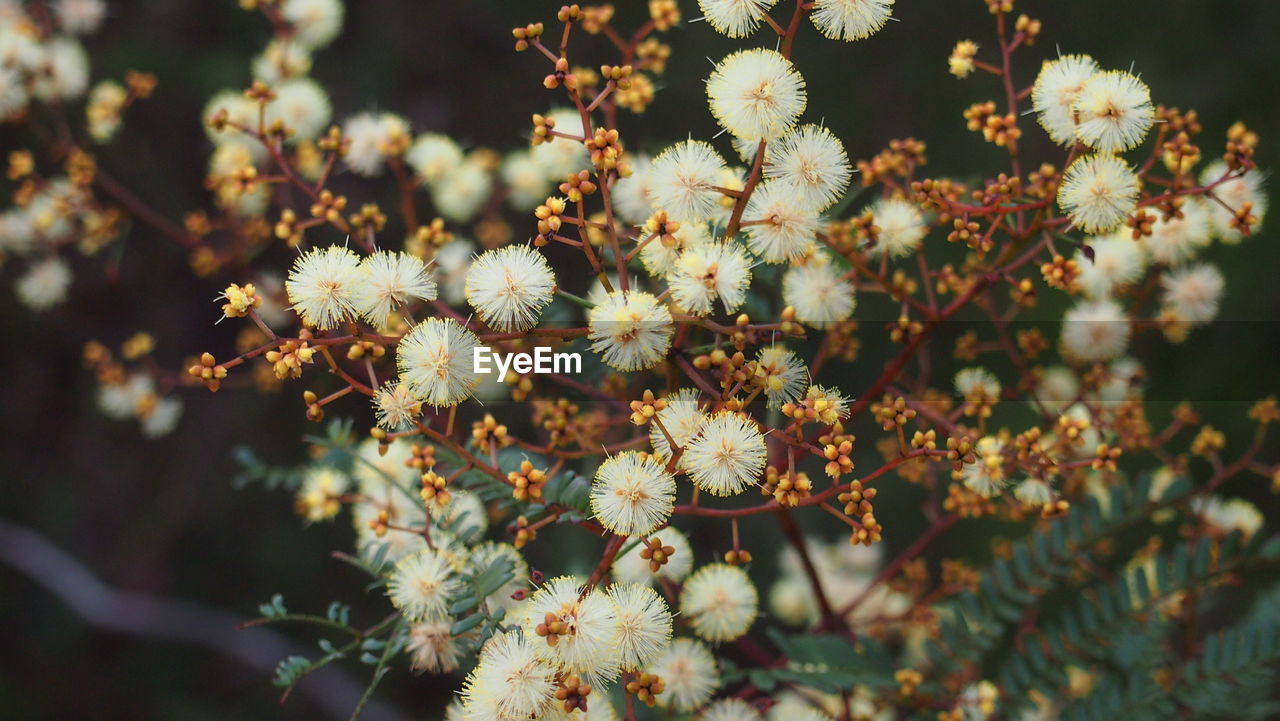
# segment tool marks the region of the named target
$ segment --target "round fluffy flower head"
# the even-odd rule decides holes
[[[757,482],[764,469],[767,453],[764,437],[755,423],[749,416],[730,411],[721,411],[707,419],[699,433],[689,443],[682,458],[683,467],[697,486],[702,490],[718,496],[736,495]]]
[[[295,505],[297,510],[308,522],[316,522],[334,518],[342,508],[338,497],[347,491],[350,485],[350,480],[348,476],[327,465],[309,467],[296,494]]]
[[[984,368],[978,367],[964,368],[956,374],[954,381],[956,391],[962,396],[966,398],[998,400],[1000,396],[1001,390],[1001,384],[994,374]]]
[[[812,18],[815,25],[823,35],[831,39],[854,41],[864,39],[883,28],[891,16],[895,0],[816,0],[813,5]]]
[[[490,198],[493,184],[493,176],[481,159],[473,155],[453,170],[440,181],[431,186],[431,198],[441,216],[448,221],[456,223],[467,223],[478,213],[486,201]]]
[[[281,17],[292,26],[294,32],[293,39],[301,45],[309,49],[316,49],[327,45],[335,39],[342,27],[344,8],[341,0],[284,0],[281,10]]]
[[[355,293],[364,280],[360,258],[345,246],[333,245],[325,248],[314,248],[297,258],[285,282],[286,291],[293,310],[299,314],[306,325],[324,330],[356,317]]]
[[[672,549],[670,554],[664,554],[664,562],[654,571],[652,558],[644,558],[645,545],[641,544],[632,544],[630,549],[616,558],[611,569],[615,582],[651,584],[658,578],[672,583],[679,583],[686,577],[692,568],[693,554],[688,541],[683,533],[671,526],[667,526],[651,534],[649,539],[659,541],[663,547]]]
[[[1060,338],[1064,355],[1072,359],[1085,363],[1110,360],[1121,356],[1126,350],[1131,330],[1130,322],[1120,304],[1109,299],[1079,302],[1064,315]]]
[[[764,176],[772,181],[792,190],[797,201],[818,211],[824,210],[839,200],[847,188],[851,175],[851,167],[843,144],[830,130],[821,125],[807,124],[790,131],[776,142],[766,146]]]
[[[455,406],[472,394],[478,382],[473,366],[473,349],[479,345],[476,335],[451,318],[433,318],[416,325],[398,344],[396,354],[401,383],[407,384],[410,391],[425,402],[436,407]]]
[[[798,400],[809,386],[809,374],[806,365],[790,350],[780,345],[772,345],[761,349],[757,357],[755,375],[762,380],[769,407],[779,407],[784,404]]]
[[[713,310],[713,302],[719,299],[726,313],[732,313],[743,304],[751,278],[750,261],[746,253],[736,242],[711,242],[683,251],[668,276],[668,282],[674,299],[683,308],[695,315],[707,315]],[[650,241],[651,245],[660,241]]]
[[[296,78],[279,84],[273,88],[277,98],[266,107],[266,120],[269,125],[275,120],[279,120],[292,131],[291,140],[313,140],[328,128],[332,115],[332,107],[328,95],[318,83],[309,78]]]
[[[106,14],[106,7],[103,0],[58,0],[54,5],[54,11],[57,16],[63,30],[74,34],[85,35],[94,33],[100,26]]]
[[[1131,149],[1141,143],[1154,123],[1154,111],[1147,85],[1131,73],[1120,71],[1096,73],[1081,88],[1072,105],[1078,123],[1075,128],[1076,139],[1100,152],[1107,153]]]
[[[482,648],[477,664],[465,681],[461,694],[463,701],[463,719],[470,721],[512,721],[536,718],[553,702],[556,685],[554,668],[543,661],[536,651],[541,639],[514,631],[494,635]]]
[[[606,364],[620,371],[636,371],[656,366],[664,357],[671,345],[674,327],[670,311],[651,294],[637,291],[626,292],[615,291],[603,302],[596,305],[589,313],[589,335],[593,350],[601,354]]]
[[[803,257],[812,247],[819,228],[818,210],[801,199],[801,193],[791,186],[772,180],[759,186],[751,196],[744,211],[744,219],[750,222],[744,228],[749,248],[767,263],[786,263]]]
[[[1006,483],[1003,452],[1004,444],[994,437],[988,436],[979,440],[974,449],[976,463],[965,465],[962,472],[964,485],[976,494],[985,498],[990,498],[1001,493]]]
[[[656,697],[658,705],[671,708],[679,712],[692,712],[707,702],[721,684],[714,656],[704,643],[688,638],[678,638],[673,640],[666,650],[651,664],[648,671],[659,676],[665,682],[665,691]]]
[[[1020,482],[1014,489],[1014,497],[1021,503],[1028,506],[1041,507],[1048,505],[1053,499],[1053,489],[1047,481],[1033,477],[1028,477]]]
[[[734,640],[744,635],[756,618],[759,604],[758,592],[745,571],[741,567],[720,563],[703,567],[693,574],[682,587],[680,595],[680,612],[689,622],[693,630],[699,637],[712,642],[725,642]]]
[[[407,618],[414,621],[443,618],[447,613],[450,597],[462,590],[462,582],[454,576],[454,568],[448,555],[437,550],[426,548],[403,558],[398,562],[387,583],[387,594],[393,604]]]
[[[547,663],[564,672],[580,674],[594,683],[616,679],[620,658],[617,619],[613,603],[605,593],[593,589],[581,595],[582,581],[577,577],[566,576],[553,579],[532,595],[524,607],[523,627],[538,656]]]
[[[721,126],[737,137],[753,140],[774,140],[791,128],[806,106],[805,82],[792,63],[776,51],[765,49],[748,49],[731,54],[718,63],[707,82],[711,111]]]
[[[783,277],[783,294],[785,303],[796,310],[796,320],[812,327],[820,329],[849,318],[854,310],[856,299],[854,287],[842,274],[826,254],[821,254],[808,260],[804,265],[789,269]]]
[[[871,207],[874,218],[874,224],[879,230],[877,243],[869,248],[868,253],[874,258],[887,253],[890,258],[899,258],[909,255],[918,249],[927,231],[922,214],[914,204],[903,198],[878,199]]]
[[[651,444],[656,457],[665,463],[672,455],[671,441],[681,448],[686,447],[688,443],[700,430],[706,418],[701,409],[698,389],[678,389],[666,398],[667,403],[666,407],[657,412],[657,422],[651,423],[649,432]]]
[[[391,313],[412,300],[434,300],[437,296],[437,286],[424,262],[416,256],[402,252],[380,251],[364,258],[361,264],[364,276],[353,292],[352,300],[358,311],[375,327],[384,327]]]
[[[742,699],[734,697],[730,697],[717,700],[707,705],[702,711],[699,717],[701,721],[764,721],[764,717],[751,705]]]
[[[1087,81],[1100,71],[1097,63],[1088,55],[1066,55],[1045,62],[1032,88],[1032,103],[1040,124],[1056,144],[1070,146],[1075,143],[1077,119],[1073,108],[1076,98]]]
[[[412,624],[409,629],[405,650],[411,659],[411,667],[415,672],[442,673],[450,673],[458,669],[460,660],[465,655],[450,632],[452,624],[451,620],[433,620]]]
[[[626,451],[606,459],[598,468],[591,490],[590,502],[593,514],[605,528],[618,535],[646,536],[666,521],[672,513],[675,494],[675,480],[665,469],[661,461],[652,456]]]
[[[532,151],[534,158],[544,169],[549,179],[560,182],[567,176],[591,166],[590,154],[583,142],[561,137],[552,137],[533,146]],[[581,117],[575,108],[561,108],[547,112],[546,117],[557,129],[569,133],[578,133],[582,128]]]
[[[1146,267],[1145,253],[1142,247],[1125,228],[1110,235],[1088,241],[1093,251],[1092,260],[1082,250],[1076,252],[1075,261],[1080,271],[1077,282],[1080,289],[1086,297],[1093,298],[1107,297],[1131,285],[1142,277]]]
[[[462,164],[464,157],[462,150],[450,137],[436,133],[425,133],[417,138],[406,153],[405,159],[421,181],[430,184],[438,182]]]
[[[535,325],[542,310],[551,301],[555,278],[550,266],[541,252],[528,245],[513,245],[483,253],[475,260],[466,276],[466,299],[485,324],[499,332],[524,332]]]
[[[647,185],[647,199],[654,209],[665,211],[671,219],[683,222],[694,222],[708,219],[720,209],[720,192],[715,189],[726,166],[722,158],[709,143],[689,139],[670,146],[654,159],[648,172]]]
[[[1151,233],[1138,241],[1153,261],[1168,266],[1176,266],[1195,258],[1200,251],[1212,242],[1209,202],[1201,198],[1193,197],[1187,199],[1181,207],[1182,217],[1165,218],[1159,213],[1151,226]]]
[[[776,4],[779,0],[698,0],[699,6],[707,22],[717,31],[731,38],[745,37],[755,32],[763,21],[763,17],[766,11]]]
[[[28,308],[35,311],[47,310],[63,302],[72,279],[72,273],[67,263],[54,255],[33,265],[15,282],[15,292],[19,300]]]
[[[1251,233],[1256,233],[1261,229],[1268,205],[1268,197],[1263,190],[1262,176],[1256,169],[1243,175],[1221,183],[1214,188],[1213,194],[1233,210],[1239,210],[1246,202],[1252,204],[1251,214],[1259,221],[1251,227]],[[1210,218],[1214,234],[1224,243],[1233,245],[1238,243],[1244,238],[1239,229],[1232,227],[1233,213],[1215,202],[1209,202],[1211,213]],[[1227,165],[1219,159],[1207,166],[1202,172],[1200,180],[1205,185],[1215,182],[1222,178],[1227,171]]]
[[[620,668],[625,671],[637,671],[654,660],[669,645],[672,628],[672,615],[665,602],[650,586],[638,584],[614,584],[608,590],[608,597],[613,604],[617,623],[617,634],[621,657]]]
[[[641,225],[655,212],[648,198],[649,171],[653,162],[648,155],[638,154],[631,157],[631,175],[616,180],[612,187],[611,194],[616,214],[625,222],[634,225]]]
[[[1177,320],[1197,324],[1209,323],[1217,314],[1218,307],[1225,285],[1224,277],[1216,267],[1207,263],[1199,263],[1188,267],[1172,271],[1162,277],[1160,281],[1163,291],[1162,302],[1165,307],[1172,310]]]
[[[407,385],[401,382],[392,382],[384,385],[376,392],[372,400],[378,427],[391,431],[401,430],[412,424],[413,420],[420,414],[422,402],[412,392]]]
[[[1081,156],[1066,169],[1057,197],[1059,206],[1069,215],[1073,225],[1086,233],[1097,235],[1105,234],[1117,228],[1134,209],[1139,191],[1139,179],[1132,169],[1119,157],[1106,153]]]
[[[361,113],[347,120],[342,129],[343,134],[350,142],[344,159],[351,170],[358,175],[369,177],[380,175],[384,170],[386,157],[403,153],[409,145],[410,133],[407,121],[397,115],[390,113],[375,115],[371,113]]]
[[[1264,517],[1255,504],[1241,498],[1226,499],[1216,495],[1193,498],[1191,502],[1191,510],[1216,532],[1224,535],[1238,530],[1246,541],[1264,526]]]
[[[672,233],[668,227],[668,234],[651,240],[641,248],[640,257],[645,268],[653,277],[664,277],[675,268],[677,262],[684,251],[712,243],[711,226],[707,221],[682,222],[679,228]],[[642,238],[659,231],[654,217],[650,217],[641,228]]]
[[[45,55],[43,72],[35,76],[33,84],[33,94],[37,97],[47,100],[59,99],[66,100],[77,98],[84,94],[88,88],[90,78],[89,57],[83,46],[78,40],[64,36],[55,36],[44,42],[44,51]]]
[[[508,191],[507,202],[512,209],[523,212],[531,212],[545,199],[552,188],[552,184],[539,164],[532,158],[532,154],[527,149],[508,154],[503,160],[500,169],[502,181]]]

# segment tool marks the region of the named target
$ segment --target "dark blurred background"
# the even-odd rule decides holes
[[[79,262],[70,303],[39,317],[16,305],[9,282],[0,286],[0,499],[0,518],[36,529],[113,587],[178,599],[243,617],[277,590],[299,607],[318,612],[332,598],[360,599],[363,581],[354,571],[328,558],[329,549],[350,547],[348,521],[302,529],[285,494],[233,489],[231,447],[248,442],[267,460],[285,465],[303,460],[298,436],[307,431],[296,385],[269,397],[249,392],[190,393],[179,429],[160,441],[143,441],[135,424],[109,422],[95,407],[95,382],[79,363],[81,347],[92,338],[115,346],[139,329],[158,337],[157,359],[171,368],[203,349],[230,356],[234,324],[213,325],[217,311],[210,301],[231,278],[193,280],[182,251],[144,226],[135,226],[124,242],[118,279],[103,276],[100,261]],[[539,85],[546,68],[538,56],[512,52],[509,27],[552,18],[558,3],[527,0],[360,0],[350,4],[343,36],[316,56],[313,73],[333,94],[336,120],[370,107],[401,112],[421,131],[441,131],[472,144],[513,150],[527,138],[529,113],[547,110],[554,97]],[[301,697],[279,707],[267,673],[200,646],[95,630],[25,576],[0,565],[0,717],[209,720],[321,717],[313,700]],[[1016,10],[1044,20],[1042,40],[1017,60],[1018,86],[1030,84],[1042,58],[1062,52],[1089,52],[1106,67],[1136,67],[1161,103],[1200,110],[1205,158],[1219,155],[1225,129],[1238,118],[1260,133],[1259,164],[1277,167],[1280,4],[1266,0],[1077,0],[1071,3],[1019,0]],[[809,83],[810,121],[822,117],[858,159],[871,156],[891,138],[913,136],[927,141],[931,173],[973,177],[972,169],[1001,170],[1003,152],[966,131],[960,112],[972,102],[1002,97],[996,80],[979,72],[962,82],[947,74],[947,55],[958,38],[994,46],[992,18],[979,0],[901,0],[892,24],[869,40],[851,44],[825,41],[808,25],[802,32],[795,59]],[[113,2],[106,26],[88,41],[96,78],[120,78],[128,68],[154,72],[160,80],[157,95],[129,113],[124,132],[99,156],[99,162],[171,217],[209,204],[201,183],[209,149],[198,120],[203,103],[217,90],[247,85],[249,61],[270,38],[266,22],[229,1],[128,0]],[[1235,249],[1215,245],[1206,256],[1221,265],[1229,282],[1220,322],[1195,332],[1182,347],[1145,337],[1135,350],[1149,363],[1152,398],[1193,399],[1237,448],[1245,442],[1247,401],[1276,392],[1279,223],[1272,217],[1263,232]],[[688,23],[662,38],[674,46],[673,60],[646,115],[623,115],[623,133],[632,149],[652,150],[689,134],[706,138],[717,132],[700,88],[713,60],[740,44]],[[417,718],[433,718],[441,700],[430,683],[412,683],[402,668],[386,680],[380,696]],[[851,392],[877,373],[886,356],[876,324],[865,323],[863,357],[831,378]],[[1026,157],[1059,160],[1029,117],[1024,122]],[[624,0],[618,14],[621,28],[639,24],[644,3]],[[590,39],[595,55],[574,58],[583,65],[613,61],[599,37]],[[390,180],[371,186],[352,202],[390,196]],[[1229,488],[1259,501],[1267,494],[1261,481]],[[911,541],[907,527],[890,532],[889,552]],[[379,603],[355,604],[358,618],[373,619]],[[698,542],[723,549],[719,528]],[[22,140],[1,129],[5,153]],[[680,0],[686,19],[699,14],[693,0]],[[292,637],[315,654],[306,632]]]

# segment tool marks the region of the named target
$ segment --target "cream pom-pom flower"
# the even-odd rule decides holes
[[[431,198],[441,216],[446,220],[456,223],[466,223],[472,220],[491,196],[493,185],[493,175],[481,157],[471,156],[440,180],[430,186]]]
[[[615,583],[608,590],[607,594],[614,607],[614,611],[617,621],[617,634],[621,657],[620,666],[623,671],[637,671],[654,660],[669,644],[672,630],[672,615],[665,601],[650,586],[632,583]]]
[[[1192,497],[1190,504],[1191,510],[1206,524],[1218,533],[1224,535],[1238,530],[1246,540],[1258,532],[1264,526],[1265,518],[1256,505],[1242,498],[1233,498],[1227,499],[1217,495]]]
[[[671,219],[683,222],[705,221],[719,210],[722,194],[715,189],[726,166],[722,157],[706,142],[689,139],[670,146],[657,156],[648,170],[647,187],[647,198],[653,209],[665,211]]]
[[[590,502],[593,515],[608,530],[618,535],[646,536],[664,523],[671,516],[675,495],[675,479],[655,457],[631,451],[626,451],[606,459],[597,469],[591,489]]]
[[[1139,177],[1124,160],[1107,152],[1079,157],[1066,170],[1057,196],[1058,204],[1069,216],[1073,225],[1088,234],[1097,235],[1105,234],[1117,228],[1135,207],[1139,190]]]
[[[648,671],[657,675],[664,681],[665,691],[656,697],[659,706],[682,712],[691,712],[705,704],[719,687],[721,682],[714,656],[704,643],[691,638],[675,638],[658,658],[649,666]]]
[[[60,258],[53,256],[32,265],[26,271],[15,283],[15,292],[19,300],[28,308],[35,311],[42,311],[53,307],[64,301],[72,279],[72,273],[68,264]]]
[[[988,498],[998,495],[1002,492],[1007,482],[1004,470],[1005,460],[1003,453],[1005,445],[993,436],[985,436],[974,445],[975,463],[965,465],[962,471],[962,478],[964,485],[977,495]]]
[[[419,673],[424,672],[435,674],[450,673],[458,669],[465,652],[451,632],[452,620],[447,618],[443,620],[431,620],[412,624],[409,628],[406,640],[405,651],[409,656],[412,670]]]
[[[792,130],[777,141],[766,146],[764,177],[793,191],[798,201],[818,211],[824,210],[839,200],[848,187],[852,172],[845,148],[835,134],[822,125],[806,124]]]
[[[767,263],[787,263],[801,258],[812,249],[819,227],[818,211],[802,198],[802,194],[792,186],[774,181],[769,181],[758,186],[748,201],[744,213],[743,229],[747,236],[748,247]]]
[[[557,182],[563,182],[564,178],[591,165],[589,152],[583,142],[567,138],[555,136],[532,147],[531,151],[534,158],[543,168],[548,178]],[[545,115],[558,131],[573,135],[581,135],[583,127],[581,118],[576,109],[560,108],[549,112]]]
[[[452,318],[437,318],[433,317],[419,324],[403,337],[397,347],[396,356],[400,379],[411,391],[425,402],[436,407],[455,406],[473,393],[478,381],[473,365],[473,349],[480,345],[478,338]]]
[[[638,226],[642,224],[655,212],[648,198],[649,172],[653,160],[645,154],[637,154],[631,158],[631,175],[617,179],[612,186],[611,195],[615,212],[620,219],[629,224]]]
[[[350,477],[327,464],[309,467],[303,477],[295,498],[295,506],[299,513],[309,522],[316,522],[330,519],[337,515],[341,508],[339,497],[349,489],[351,482]]]
[[[1209,201],[1196,197],[1189,197],[1180,209],[1182,217],[1165,217],[1159,213],[1151,225],[1150,233],[1137,241],[1154,262],[1167,266],[1178,266],[1193,259],[1212,242]]]
[[[680,611],[683,618],[687,619],[695,633],[706,641],[725,642],[734,640],[744,635],[753,623],[758,613],[759,597],[756,588],[742,568],[724,563],[703,566],[684,583],[680,595]]]
[[[277,119],[293,132],[290,137],[291,141],[315,139],[329,126],[332,115],[331,101],[322,86],[309,78],[296,78],[279,84],[272,89],[276,92],[276,99],[266,106],[266,117],[268,125]]]
[[[487,541],[473,548],[468,558],[469,567],[479,570],[486,568],[496,560],[505,559],[511,563],[513,575],[509,581],[485,598],[485,603],[491,608],[502,608],[509,612],[514,611],[522,602],[513,598],[512,594],[517,591],[527,589],[530,577],[530,569],[522,554],[512,544]],[[469,519],[472,523],[486,520],[482,504],[476,518]]]
[[[984,368],[978,367],[972,367],[959,370],[954,379],[954,383],[957,393],[966,398],[998,400],[1001,394],[1001,384],[994,374]]]
[[[699,402],[699,393],[697,389],[686,388],[677,390],[666,397],[666,407],[656,413],[657,421],[650,425],[649,435],[654,454],[665,463],[671,458],[673,441],[679,449],[686,447],[689,441],[698,433],[706,419]]]
[[[769,407],[774,408],[799,399],[809,386],[810,379],[807,367],[793,352],[781,345],[774,344],[761,349],[757,357],[755,375],[761,379]]]
[[[1077,283],[1082,293],[1089,298],[1102,298],[1110,296],[1130,286],[1141,278],[1146,268],[1146,254],[1142,247],[1124,228],[1110,235],[1088,241],[1093,253],[1092,259],[1088,258],[1082,250],[1076,252],[1075,261],[1080,271]]]
[[[449,556],[434,549],[426,548],[403,558],[398,562],[387,583],[387,594],[394,606],[407,618],[414,621],[439,618],[446,617],[450,599],[462,589],[462,581],[457,577]]]
[[[895,0],[816,0],[811,11],[813,23],[823,35],[831,39],[854,41],[864,39],[883,28],[890,18]]]
[[[1225,280],[1221,272],[1213,265],[1206,263],[1197,264],[1171,271],[1160,279],[1162,290],[1162,305],[1173,312],[1174,317],[1178,320],[1196,325],[1207,323],[1217,316],[1219,303],[1225,286]]]
[[[653,584],[658,578],[671,583],[680,583],[692,569],[693,555],[690,545],[685,535],[677,529],[667,526],[649,535],[650,540],[658,540],[664,549],[671,548],[671,553],[663,555],[663,561],[656,572],[653,569],[654,560],[643,556],[646,547],[642,544],[631,544],[631,548],[619,554],[611,567],[615,582]]]
[[[325,248],[314,248],[297,258],[285,282],[286,292],[292,308],[302,319],[306,325],[323,330],[333,328],[345,321],[354,319],[358,312],[355,302],[356,291],[364,281],[360,257],[344,246],[333,245]]]
[[[719,124],[736,137],[754,140],[774,140],[791,128],[805,108],[807,101],[804,79],[789,60],[776,51],[765,49],[748,49],[731,54],[718,63],[708,79],[706,88],[712,112]]]
[[[43,43],[44,61],[42,72],[36,73],[32,80],[32,94],[39,98],[51,101],[56,99],[69,100],[82,96],[88,89],[90,78],[89,56],[82,44],[74,38],[63,36],[54,36]]]
[[[699,717],[701,721],[764,721],[764,718],[757,709],[742,699],[734,697],[729,697],[716,700],[703,708]]]
[[[674,328],[673,319],[667,307],[651,294],[638,291],[625,292],[615,291],[603,302],[591,309],[588,319],[589,329],[588,337],[592,342],[592,349],[601,355],[606,364],[620,371],[634,371],[653,367],[662,361],[671,345]]]
[[[667,277],[672,296],[678,305],[692,314],[702,316],[712,312],[714,301],[719,300],[726,314],[736,311],[746,299],[746,292],[751,280],[751,262],[745,251],[735,241],[723,242],[710,242],[685,250],[679,257]]]
[[[527,149],[510,153],[503,159],[499,172],[504,186],[508,191],[507,202],[512,209],[523,212],[531,212],[546,198],[552,187],[552,183]]]
[[[673,269],[684,251],[712,243],[711,226],[707,221],[679,223],[679,228],[673,232],[668,228],[668,233],[661,237],[651,239],[641,248],[640,257],[645,268],[653,277],[664,277]],[[654,218],[649,218],[640,229],[643,238],[659,231]]]
[[[294,29],[293,40],[308,49],[317,49],[327,45],[333,41],[341,30],[345,8],[340,0],[284,0],[280,9],[281,17]]]
[[[1085,363],[1110,360],[1121,356],[1127,348],[1132,326],[1121,305],[1110,299],[1082,301],[1067,311],[1063,319],[1060,338],[1064,355],[1077,361]]]
[[[465,681],[461,694],[464,711],[463,718],[476,721],[500,721],[537,718],[553,703],[556,686],[556,669],[544,661],[536,650],[542,639],[515,631],[508,631],[494,636],[482,647],[477,664]]]
[[[106,13],[106,6],[104,0],[57,0],[54,4],[53,9],[63,30],[70,33],[80,35],[87,35],[96,32],[101,25]]]
[[[1218,184],[1213,190],[1213,195],[1227,205],[1231,211],[1216,202],[1209,202],[1210,216],[1213,232],[1223,243],[1231,245],[1237,244],[1242,240],[1243,236],[1240,230],[1231,226],[1234,216],[1232,211],[1239,210],[1246,203],[1252,203],[1251,213],[1258,221],[1251,227],[1251,232],[1256,233],[1260,230],[1268,207],[1268,197],[1263,190],[1262,174],[1256,170],[1252,170],[1242,175]],[[1226,175],[1227,169],[1225,162],[1218,160],[1205,167],[1200,178],[1202,184],[1207,185],[1218,181]]]
[[[1076,98],[1087,81],[1099,72],[1099,66],[1090,56],[1072,54],[1045,61],[1032,87],[1032,104],[1039,122],[1055,143],[1065,146],[1072,146],[1076,141],[1077,118],[1073,108]]]
[[[464,162],[464,154],[456,142],[447,136],[439,133],[424,133],[416,138],[405,154],[405,161],[413,169],[416,176],[424,183],[431,184],[439,182]]]
[[[364,258],[361,264],[362,280],[353,290],[352,301],[356,308],[365,319],[378,328],[385,327],[391,313],[413,300],[434,300],[437,296],[437,285],[425,263],[419,257],[403,252],[380,251]]]
[[[601,685],[618,677],[621,656],[615,607],[604,592],[593,588],[582,594],[583,580],[573,576],[563,576],[552,579],[532,595],[521,609],[524,613],[522,625],[526,637],[530,638],[536,654],[547,663],[563,672],[578,674],[594,685]]]
[[[717,31],[731,38],[742,38],[754,33],[761,25],[765,13],[779,1],[777,0],[698,0],[699,7],[708,23]]]
[[[1110,71],[1096,74],[1087,81],[1076,96],[1072,108],[1078,122],[1075,128],[1076,139],[1102,153],[1117,152],[1130,149],[1142,142],[1154,123],[1154,110],[1147,85],[1136,76],[1124,71]]]
[[[918,249],[927,231],[923,215],[913,203],[901,198],[878,199],[871,207],[874,218],[874,224],[879,230],[876,244],[867,249],[871,257],[879,257],[887,253],[890,258],[900,258],[909,255]]]
[[[369,177],[380,175],[384,170],[387,157],[405,152],[410,145],[410,131],[408,123],[404,118],[389,112],[376,115],[369,113],[360,113],[348,119],[343,126],[343,136],[349,140],[348,150],[343,158],[349,168],[358,175]]]
[[[378,427],[391,431],[401,430],[409,426],[421,412],[422,402],[404,382],[392,382],[383,385],[374,394],[372,402]]]
[[[476,259],[467,273],[465,290],[468,303],[475,309],[480,319],[492,329],[502,332],[523,332],[536,325],[541,312],[551,301],[556,279],[549,264],[541,252],[528,245],[513,245],[487,251]]]
[[[853,285],[846,279],[827,254],[820,252],[800,266],[790,268],[783,277],[783,294],[785,303],[796,310],[796,320],[812,327],[821,329],[840,321],[847,320],[852,314],[857,301]]]
[[[682,458],[682,466],[696,485],[702,490],[718,496],[736,495],[757,482],[765,466],[767,451],[764,437],[756,424],[749,416],[734,411],[721,411],[709,417],[695,437],[690,440]]]
[[[1047,505],[1055,499],[1052,487],[1046,480],[1034,477],[1027,477],[1016,485],[1013,492],[1015,498],[1024,505],[1035,507],[1042,507]]]

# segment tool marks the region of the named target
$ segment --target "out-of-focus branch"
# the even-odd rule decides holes
[[[202,646],[219,652],[264,675],[264,684],[280,660],[302,650],[275,632],[259,628],[237,631],[236,626],[245,620],[229,613],[181,600],[116,589],[102,582],[89,569],[34,530],[0,519],[0,562],[23,574],[53,594],[93,629]],[[298,686],[295,694],[308,697],[328,718],[346,719],[359,702],[364,688],[338,669],[330,667],[319,670]],[[376,701],[368,703],[362,716],[367,721],[408,721],[408,717],[387,705]]]

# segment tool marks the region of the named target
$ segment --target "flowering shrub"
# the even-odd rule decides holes
[[[308,76],[312,57],[341,32],[340,0],[240,0],[270,23],[275,37],[252,63],[252,85],[218,94],[206,106],[211,207],[170,222],[96,166],[92,144],[109,142],[128,107],[156,89],[145,73],[89,87],[88,56],[68,34],[95,31],[104,11],[98,0],[66,0],[34,13],[0,2],[0,114],[13,122],[57,121],[47,165],[25,149],[8,156],[15,204],[2,215],[0,243],[22,268],[14,290],[34,312],[59,303],[73,281],[64,254],[98,254],[131,218],[180,243],[199,277],[233,276],[217,299],[220,320],[242,324],[235,348],[204,351],[178,379],[149,359],[154,340],[136,335],[117,353],[97,342],[84,349],[108,416],[137,419],[148,436],[170,431],[183,411],[176,387],[301,387],[307,419],[327,423],[306,466],[274,469],[245,453],[246,477],[289,489],[305,523],[351,522],[355,540],[335,555],[365,572],[388,604],[384,618],[355,620],[338,600],[325,615],[292,612],[278,596],[250,623],[307,622],[327,633],[322,656],[285,658],[274,679],[285,690],[339,658],[371,666],[368,699],[393,664],[448,677],[458,690],[431,712],[469,721],[691,717],[712,721],[881,718],[1117,718],[1238,713],[1265,714],[1280,630],[1267,608],[1206,628],[1205,616],[1252,599],[1232,585],[1280,558],[1257,507],[1220,493],[1227,481],[1252,474],[1280,480],[1263,447],[1280,406],[1266,398],[1248,411],[1258,433],[1239,455],[1227,456],[1225,437],[1186,404],[1161,428],[1148,418],[1143,361],[1128,353],[1136,335],[1157,335],[1176,352],[1216,315],[1226,280],[1202,254],[1215,242],[1236,246],[1261,227],[1267,208],[1250,129],[1231,125],[1220,159],[1205,159],[1197,113],[1153,103],[1146,81],[1081,54],[1036,54],[1042,25],[1004,0],[984,0],[996,28],[990,39],[958,41],[947,63],[951,74],[1001,98],[972,104],[962,119],[1003,154],[1002,165],[957,178],[928,175],[925,142],[902,137],[871,158],[851,161],[792,57],[796,43],[864,41],[891,21],[895,0],[698,0],[699,25],[673,0],[651,0],[640,28],[619,28],[611,5],[571,5],[511,33],[555,99],[532,115],[531,146],[502,154],[415,129],[394,112],[355,112],[336,125],[327,91]],[[715,138],[632,138],[619,117],[645,113],[668,77],[665,33],[678,25],[742,40],[704,79],[709,112],[724,132]],[[474,359],[543,349],[584,357],[576,370],[479,372]],[[891,351],[877,377],[850,377],[870,320],[888,311]],[[333,187],[339,175],[392,178],[401,199],[395,213]],[[527,554],[563,527],[555,542],[591,547],[591,563],[533,569]],[[766,520],[787,542],[771,577],[753,564],[754,532]],[[981,563],[947,552],[950,541],[976,528],[1006,536]],[[1020,320],[1048,296],[1069,298],[1055,339]],[[1061,149],[1054,157],[1030,158],[1019,147],[1025,133],[1044,133]],[[1015,73],[1013,57],[1046,58],[1034,78]],[[297,249],[292,267],[271,266],[273,243]],[[579,59],[604,45],[611,59],[596,69]],[[938,331],[962,322],[968,329],[943,348]],[[88,91],[83,120],[72,127],[68,108]]]

